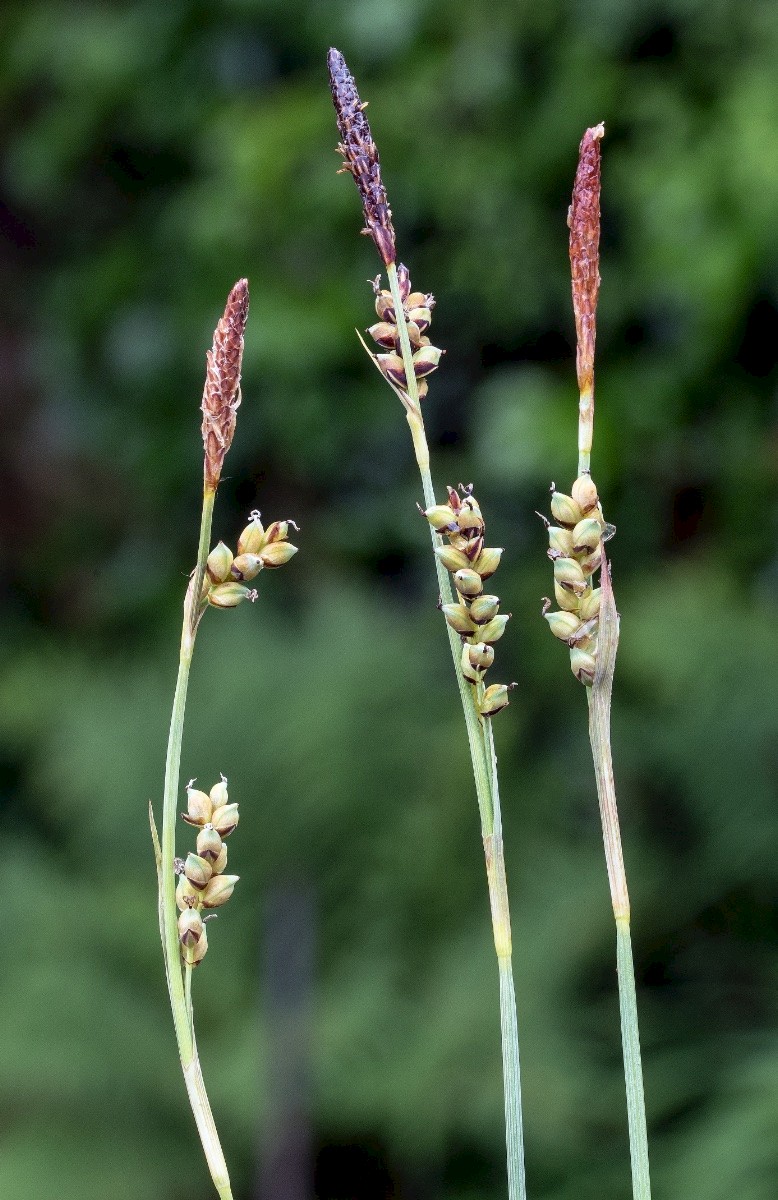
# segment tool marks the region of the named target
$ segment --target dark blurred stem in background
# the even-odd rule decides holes
[[[289,881],[272,889],[267,898],[263,941],[260,950],[260,966],[264,995],[264,1038],[267,1049],[265,1092],[267,1100],[259,1133],[259,1165],[254,1195],[256,1200],[311,1200],[313,1193],[313,1144],[311,1110],[311,1026],[315,946],[315,903],[313,891],[304,881]]]

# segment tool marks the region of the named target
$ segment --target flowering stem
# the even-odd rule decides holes
[[[454,630],[446,623],[447,632],[464,714],[476,788],[487,873],[494,939],[499,969],[501,1029],[509,1200],[526,1200],[518,1032],[512,962],[511,933],[494,744],[490,720],[482,718],[477,708],[472,689],[461,670],[461,642]],[[392,261],[386,269],[395,311],[410,404],[407,411],[426,507],[434,506],[436,502],[430,471],[429,454],[412,359],[412,354],[395,265]],[[447,570],[439,558],[434,555],[442,604],[452,603],[453,596]],[[433,549],[443,543],[437,533],[430,527]]]
[[[185,598],[179,665],[169,735],[165,772],[161,845],[155,839],[160,887],[160,920],[168,988],[181,1065],[193,1113],[216,1191],[223,1200],[233,1200],[226,1164],[209,1104],[195,1043],[191,1015],[190,977],[185,984],[179,945],[176,912],[175,837],[176,809],[179,792],[181,749],[189,676],[200,612],[199,603],[210,541],[215,489],[204,488],[197,562]]]
[[[630,905],[623,859],[611,753],[610,732],[611,694],[619,632],[619,619],[615,607],[608,563],[603,559],[601,578],[602,593],[596,675],[592,687],[588,689],[589,711],[589,729],[599,802],[609,883],[617,934],[617,966],[621,1030],[627,1103],[633,1194],[634,1200],[649,1200],[651,1196],[645,1103],[630,926]]]
[[[184,977],[185,999],[187,1013],[190,1025],[193,1034],[193,1017],[191,989],[192,985],[192,968],[191,964],[187,962],[184,968]]]
[[[609,884],[617,932],[617,963],[620,1011],[634,1200],[650,1200],[650,1186],[645,1108],[634,975],[630,935],[630,908],[622,850],[610,745],[611,695],[619,633],[619,620],[614,600],[609,567],[603,548],[601,567],[601,597],[594,676],[587,690],[590,738],[598,795]],[[594,423],[594,375],[597,303],[600,283],[599,266],[601,172],[601,142],[605,127],[601,124],[586,130],[581,142],[568,223],[570,230],[569,244],[577,347],[576,366],[579,391],[578,448],[578,477],[589,476]]]
[[[627,1100],[633,1194],[636,1200],[650,1200],[651,1193],[646,1118],[633,961],[629,919],[617,919],[617,965],[619,985],[620,1014]]]

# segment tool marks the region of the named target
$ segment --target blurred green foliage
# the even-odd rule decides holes
[[[244,816],[229,853],[242,880],[195,981],[204,1065],[239,1196],[254,1195],[256,1146],[274,1107],[264,981],[258,968],[270,895],[298,883],[313,895],[315,954],[309,1101],[320,1198],[503,1196],[501,1091],[496,987],[475,802],[424,527],[414,513],[419,489],[402,411],[365,359],[352,330],[371,321],[372,246],[358,236],[357,195],[335,172],[335,133],[324,64],[328,44],[343,49],[368,99],[402,249],[416,287],[436,292],[435,342],[448,350],[426,405],[437,483],[474,480],[496,541],[507,548],[498,588],[515,619],[500,647],[501,672],[521,685],[496,727],[514,920],[531,1195],[537,1200],[627,1197],[629,1185],[612,929],[580,689],[538,615],[550,578],[540,524],[549,480],[570,484],[575,465],[575,395],[565,216],[582,129],[606,121],[595,475],[618,536],[611,549],[623,629],[615,694],[614,749],[630,883],[656,1198],[772,1200],[778,1186],[778,855],[776,388],[778,381],[778,8],[769,0],[590,0],[518,6],[493,0],[377,0],[84,3],[7,0],[0,14],[0,231],[6,664],[0,684],[4,932],[0,995],[0,1194],[19,1200],[158,1200],[211,1195],[177,1067],[163,980],[146,801],[159,796],[184,582],[195,552],[200,473],[198,410],[205,349],[231,283],[245,273],[253,286],[242,407],[214,528],[230,542],[251,507],[301,521],[300,554],[283,574],[263,578],[256,608],[207,617],[196,654],[183,772],[210,784],[223,769]],[[359,1180],[349,1145],[381,1168]]]

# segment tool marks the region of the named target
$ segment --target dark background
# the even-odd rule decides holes
[[[776,700],[778,277],[778,8],[769,0],[657,0],[515,3],[438,0],[90,3],[6,2],[0,15],[0,274],[4,620],[0,709],[3,925],[0,976],[0,1194],[16,1200],[204,1200],[212,1194],[180,1078],[163,979],[146,801],[159,799],[185,583],[196,546],[201,464],[199,409],[205,350],[231,284],[245,273],[253,287],[241,411],[214,527],[232,545],[250,509],[299,520],[301,552],[285,570],[260,577],[260,603],[206,616],[197,647],[182,770],[208,787],[224,770],[243,816],[229,853],[241,880],[194,982],[204,1067],[239,1200],[459,1200],[505,1196],[497,989],[474,791],[424,527],[414,509],[421,492],[401,407],[364,357],[353,331],[371,323],[369,279],[379,268],[349,179],[339,178],[324,56],[330,43],[344,50],[370,106],[403,256],[417,287],[437,294],[434,340],[448,352],[425,404],[437,485],[473,480],[505,563],[494,581],[514,619],[499,646],[495,677],[521,685],[496,723],[516,953],[530,1194],[534,1200],[623,1200],[630,1193],[611,918],[581,692],[539,614],[551,580],[540,522],[550,479],[569,487],[575,470],[576,396],[565,218],[582,130],[604,119],[604,216],[594,473],[618,535],[610,547],[623,630],[615,688],[614,751],[630,887],[656,1200],[771,1200],[778,1189],[778,842]]]

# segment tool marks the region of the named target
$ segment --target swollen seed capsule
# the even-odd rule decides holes
[[[185,875],[181,875],[177,885],[175,894],[177,906],[179,910],[184,911],[189,908],[196,907],[200,902],[201,893],[188,880]]]
[[[493,647],[483,642],[480,642],[467,646],[470,664],[476,669],[483,672],[487,670],[493,663],[495,655]]]
[[[551,499],[551,512],[554,519],[564,526],[573,527],[584,517],[580,507],[573,498],[563,493],[553,491]]]
[[[261,560],[264,567],[270,569],[278,568],[286,563],[298,552],[298,548],[286,541],[276,541],[267,545],[262,551],[260,555]]]
[[[377,314],[382,322],[396,323],[396,317],[391,293],[387,291],[380,291],[376,297],[375,306]]]
[[[258,593],[235,581],[216,585],[208,593],[207,600],[211,606],[223,609],[234,608],[246,599],[255,600]]]
[[[255,510],[251,515],[251,521],[242,532],[237,542],[237,552],[239,556],[247,553],[258,554],[265,544],[266,536],[260,518],[259,512]]]
[[[438,367],[443,351],[436,347],[430,345],[422,348],[413,355],[413,363],[414,373],[417,379],[423,378],[431,373]]]
[[[266,531],[266,544],[287,540],[290,522],[297,531],[298,528],[294,522],[284,520],[282,521],[273,521]]]
[[[478,636],[482,642],[489,644],[494,643],[502,637],[507,623],[510,618],[510,614],[496,615],[486,624],[480,627]]]
[[[215,908],[225,904],[230,897],[239,878],[238,876],[222,875],[214,876],[209,882],[202,894],[203,906],[207,908]]]
[[[554,584],[554,594],[556,602],[561,610],[573,612],[578,612],[579,600],[576,594],[555,581]]]
[[[470,544],[469,539],[457,531],[447,531],[446,535],[448,539],[450,546],[466,555],[467,555]],[[470,564],[470,560],[468,560],[468,565]]]
[[[483,591],[483,583],[481,577],[476,571],[469,569],[464,569],[457,571],[454,575],[454,583],[457,590],[460,594],[466,597],[475,597]]]
[[[239,555],[235,558],[231,565],[231,574],[233,579],[242,582],[254,579],[262,569],[263,565],[261,556],[247,553]]]
[[[375,359],[384,375],[391,381],[401,388],[406,390],[407,384],[402,358],[395,353],[377,354]]]
[[[431,311],[424,303],[410,308],[408,312],[408,320],[417,326],[421,334],[425,334],[431,323]]]
[[[582,623],[578,616],[572,612],[558,611],[544,614],[552,633],[561,640],[566,641],[576,633]]]
[[[503,548],[498,548],[491,547],[483,549],[474,565],[475,569],[484,581],[495,573],[499,566],[503,552]]]
[[[207,931],[204,926],[202,934],[194,946],[183,948],[183,955],[185,963],[192,967],[196,967],[203,960],[208,948]]]
[[[216,584],[225,582],[229,577],[233,559],[232,552],[223,542],[219,542],[215,548],[211,551],[206,561],[206,571],[211,582]]]
[[[597,489],[590,475],[584,474],[577,478],[572,488],[572,498],[579,506],[583,514],[587,514],[597,505],[598,499]]]
[[[460,570],[470,567],[470,562],[464,553],[449,546],[439,546],[435,548],[435,553],[446,569],[453,573]]]
[[[469,636],[474,632],[475,626],[465,605],[464,604],[443,604],[442,611],[447,622],[452,629],[457,633],[463,636]]]
[[[467,508],[481,516],[483,516],[476,497],[472,492],[472,484],[464,488],[460,509]]]
[[[182,947],[190,948],[195,946],[204,932],[204,925],[198,910],[191,908],[187,908],[181,912],[178,921],[179,940]]]
[[[211,822],[214,828],[221,837],[225,838],[233,832],[237,825],[239,820],[238,807],[237,802],[219,807],[214,811]]]
[[[517,685],[492,685],[485,690],[480,706],[481,715],[485,717],[491,717],[495,715],[509,704],[509,692]]]
[[[587,651],[575,646],[570,653],[570,665],[574,675],[580,682],[586,686],[593,686],[596,664],[594,656]]]
[[[419,349],[423,344],[429,344],[429,339],[423,338],[420,330],[418,326],[414,321],[408,320],[407,324],[407,328],[410,345],[414,351]]]
[[[456,518],[458,527],[461,532],[470,536],[483,532],[484,526],[484,521],[481,514],[468,505],[463,505]]]
[[[445,505],[435,505],[424,511],[424,515],[433,529],[439,532],[452,528],[456,528],[457,519],[455,514],[449,506]]]
[[[481,676],[479,670],[472,664],[469,652],[471,648],[470,644],[465,644],[462,649],[461,662],[462,672],[466,680],[474,684],[480,682]]]
[[[228,787],[226,778],[223,775],[220,780],[210,789],[210,799],[214,810],[228,803]]]
[[[211,798],[205,793],[197,789],[187,788],[187,813],[181,813],[184,820],[191,825],[200,826],[210,821],[213,809]]]
[[[208,825],[198,834],[196,845],[197,849],[197,854],[212,865],[218,860],[223,844],[221,837],[212,826]]]
[[[585,593],[580,599],[578,607],[578,611],[581,618],[584,622],[598,616],[600,610],[601,596],[601,588],[596,588]]]
[[[376,343],[383,348],[393,350],[396,348],[396,340],[398,336],[398,331],[396,326],[389,322],[379,322],[371,326],[367,331]]]
[[[497,615],[499,608],[499,599],[497,596],[484,594],[477,597],[470,606],[469,611],[470,618],[477,625],[481,625],[490,621],[493,617]]]
[[[184,868],[185,876],[195,889],[203,889],[211,878],[213,872],[211,864],[203,858],[196,854],[190,852],[187,857]]]
[[[223,842],[220,854],[213,864],[213,872],[214,876],[223,873],[227,865],[228,851],[226,846]]]
[[[556,526],[549,526],[547,531],[549,539],[549,550],[555,554],[564,557],[571,557],[573,550],[573,535],[570,530]]]
[[[409,294],[405,301],[405,305],[406,311],[417,307],[426,305],[428,301],[428,296],[425,294],[417,291]]]
[[[600,522],[595,518],[587,518],[577,524],[572,532],[573,552],[577,555],[589,555],[599,546],[602,533]]]
[[[580,564],[573,558],[559,558],[554,563],[554,576],[555,582],[579,595],[586,589],[586,580]]]

